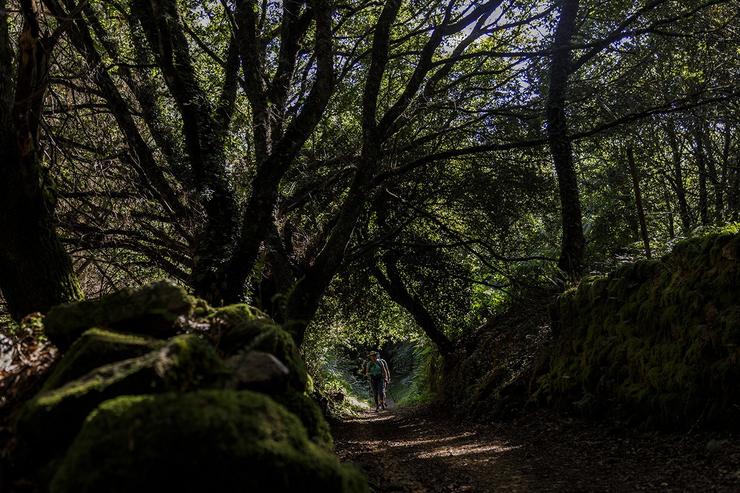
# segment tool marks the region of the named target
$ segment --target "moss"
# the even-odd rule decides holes
[[[182,335],[172,339],[163,348],[138,357],[102,366],[63,386],[40,393],[25,405],[18,419],[17,428],[19,440],[23,450],[24,460],[38,464],[64,448],[77,432],[86,416],[103,401],[125,394],[144,394],[176,390],[181,391],[224,386],[228,378],[228,372],[213,348],[199,337],[192,335]]]
[[[86,331],[70,348],[56,365],[42,387],[42,392],[57,388],[64,384],[81,377],[98,367],[115,362],[140,356],[162,347],[165,343],[159,340],[142,336],[108,331],[103,329],[94,328]]]
[[[740,271],[735,257],[740,240],[736,226],[729,230],[709,233],[679,243],[670,255],[655,261],[643,261],[627,265],[608,275],[606,279],[584,279],[578,287],[563,294],[551,310],[559,329],[557,342],[551,353],[548,372],[538,381],[537,397],[547,402],[580,402],[586,394],[604,402],[613,402],[612,411],[670,426],[694,424],[699,418],[705,424],[737,425],[740,414],[740,387],[728,383],[740,373],[740,363],[736,350],[740,340]]]
[[[201,391],[187,394],[166,394],[155,396],[124,396],[104,403],[89,417],[54,478],[50,489],[52,493],[120,492],[197,491],[256,491],[291,492],[303,490],[350,493],[367,491],[366,482],[356,470],[340,464],[333,455],[310,442],[298,419],[266,396],[247,391]]]
[[[44,320],[45,333],[52,342],[62,349],[67,349],[85,330],[96,327],[155,336],[171,336],[176,332],[175,322],[179,316],[192,314],[194,300],[183,288],[162,280],[137,289],[127,289],[93,300],[88,300],[57,306],[51,309]]]
[[[275,400],[298,417],[305,428],[311,441],[329,450],[333,449],[333,440],[331,435],[330,428],[321,410],[314,400],[305,394],[294,391],[286,392],[270,396]]]
[[[308,380],[306,369],[299,350],[290,334],[281,328],[259,310],[244,304],[238,304],[217,309],[208,319],[211,324],[220,328],[220,338],[218,342],[218,348],[226,355],[230,356],[242,351],[256,350],[271,353],[281,361],[290,371],[289,382],[297,390],[301,392],[306,391]]]

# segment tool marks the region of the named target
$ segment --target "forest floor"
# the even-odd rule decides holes
[[[462,423],[445,416],[433,407],[426,407],[393,409],[377,413],[370,411],[333,423],[332,428],[339,458],[359,464],[367,472],[373,492],[480,492],[503,491],[519,492],[642,491],[740,491],[740,438],[703,432],[685,434],[642,432],[613,424],[565,418],[548,412],[534,413],[510,422],[487,424]]]

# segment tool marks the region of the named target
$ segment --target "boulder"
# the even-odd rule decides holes
[[[160,348],[165,345],[164,341],[139,335],[119,333],[97,328],[86,330],[74,343],[55,366],[42,387],[42,391],[48,391],[81,377],[98,367],[115,362],[140,356]]]
[[[140,396],[123,396],[103,403],[88,418],[53,478],[50,489],[52,493],[127,492],[145,493],[166,491],[189,492],[215,491],[242,492],[273,492],[320,491],[324,493],[351,493],[368,491],[366,481],[355,469],[341,464],[331,453],[311,443],[298,419],[268,397],[251,391],[205,390],[189,393]]]
[[[44,327],[47,337],[62,350],[67,349],[85,330],[96,327],[166,338],[176,333],[175,321],[181,316],[191,314],[196,301],[181,287],[166,281],[160,281],[140,288],[123,290],[94,300],[87,300],[56,306],[49,311],[44,321]]]
[[[239,389],[250,389],[269,393],[286,391],[288,384],[288,377],[290,373],[286,366],[271,354],[259,351],[249,351],[240,353],[226,360],[226,365],[233,373],[235,387]]]
[[[211,345],[195,335],[181,335],[173,338],[162,348],[137,357],[102,366],[60,387],[41,392],[24,406],[17,423],[17,430],[21,454],[21,461],[30,464],[40,464],[62,450],[71,442],[88,414],[104,401],[121,395],[132,394],[145,394],[172,391],[187,391],[201,388],[222,387],[226,384],[229,373]]]
[[[290,334],[281,328],[273,321],[257,309],[243,304],[236,304],[217,309],[209,318],[209,322],[220,330],[220,337],[218,343],[219,351],[228,356],[232,356],[240,352],[251,351],[260,351],[270,353],[280,360],[290,370],[289,381],[290,385],[297,390],[302,392],[306,390],[308,379],[306,369],[298,348]]]

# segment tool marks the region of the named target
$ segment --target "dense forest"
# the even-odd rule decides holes
[[[360,473],[336,461],[325,419],[316,413],[340,414],[366,398],[361,367],[367,350],[380,348],[401,371],[390,387],[400,404],[432,400],[461,415],[504,420],[546,408],[604,419],[634,419],[649,429],[737,429],[740,368],[740,277],[735,254],[740,254],[740,10],[733,0],[279,0],[89,0],[0,0],[0,393],[2,456],[0,487],[15,491],[132,491],[143,487],[113,474],[160,460],[173,436],[161,431],[161,443],[136,460],[116,459],[82,481],[98,452],[114,447],[113,421],[152,415],[147,433],[157,437],[158,420],[194,424],[192,434],[238,443],[261,426],[245,418],[213,431],[225,408],[291,430],[297,414],[309,436],[265,451],[234,444],[233,465],[259,455],[258,472],[226,479],[213,491],[263,479],[280,491],[293,491],[308,481],[328,491],[365,491]],[[109,377],[100,370],[123,362],[115,383],[96,390],[103,400],[60,391]],[[199,417],[166,414],[170,408],[205,409]],[[37,431],[74,422],[70,432],[41,436]],[[156,490],[172,478],[156,476],[145,491]],[[145,360],[157,352],[168,364]],[[125,339],[131,332],[156,339]]]

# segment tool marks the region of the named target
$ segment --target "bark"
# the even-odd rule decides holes
[[[402,2],[398,0],[388,0],[384,5],[375,27],[370,55],[370,63],[362,98],[362,144],[358,166],[347,193],[336,215],[329,221],[330,227],[315,259],[293,290],[286,308],[286,326],[298,342],[302,341],[305,330],[318,309],[321,300],[332,279],[343,263],[347,249],[358,221],[367,203],[376,192],[376,180],[384,145],[397,129],[396,124],[422,89],[433,66],[433,58],[446,36],[460,32],[480,18],[488,16],[502,2],[495,0],[481,4],[455,22],[451,21],[455,2],[449,2],[443,21],[434,28],[421,51],[414,70],[399,97],[379,119],[378,114],[378,99],[389,56],[391,28],[398,14]]]
[[[729,156],[731,133],[731,127],[729,124],[725,124],[723,135],[722,148],[720,159],[720,171],[721,175],[719,191],[720,189],[720,198],[717,202],[720,208],[717,214],[717,220],[719,224],[724,221],[726,202],[728,207],[729,207],[730,196],[731,192],[728,188],[728,183],[730,179],[729,172]]]
[[[689,208],[687,200],[682,168],[682,155],[675,129],[671,123],[667,128],[667,134],[672,153],[674,174],[672,183],[679,207],[679,214],[681,221],[683,236],[687,236],[691,233],[692,223]]]
[[[667,227],[668,231],[669,239],[675,238],[674,210],[673,209],[669,186],[664,181],[663,186],[663,194],[665,206],[667,207]]]
[[[727,125],[724,138],[722,156],[724,173],[726,177],[727,189],[727,204],[729,219],[733,221],[737,221],[740,208],[740,159],[736,159],[734,167],[731,163],[731,150],[732,134],[733,126]]]
[[[15,85],[12,78],[13,65],[4,0],[0,0],[0,232],[0,287],[11,315],[18,319],[31,312],[48,310],[53,305],[81,298],[82,294],[74,273],[71,260],[62,245],[56,232],[54,213],[55,201],[54,192],[40,163],[39,127],[48,80],[48,52],[38,22],[36,6],[31,0],[20,1],[23,23],[18,45],[19,49]]]
[[[223,145],[223,133],[230,123],[223,119],[231,113],[213,107],[197,80],[177,3],[173,0],[136,0],[132,7],[146,35],[149,44],[154,50],[157,62],[163,73],[166,84],[175,101],[182,120],[186,147],[200,199],[206,219],[196,238],[190,284],[197,294],[213,304],[221,304],[224,300],[228,263],[236,241],[238,211],[233,188],[226,175],[225,157]],[[225,87],[224,92],[229,97],[234,90]],[[230,83],[228,73],[226,83]]]
[[[714,210],[713,219],[716,224],[720,224],[722,220],[724,205],[723,181],[724,181],[722,169],[718,169],[718,164],[712,149],[710,137],[704,125],[699,123],[696,131],[697,153],[701,155],[701,160],[703,161],[707,179],[711,182],[714,201]]]
[[[627,148],[627,157],[633,184],[633,187],[635,199],[635,205],[640,227],[640,233],[644,246],[646,257],[651,259],[651,253],[650,244],[641,192],[639,172],[635,162],[633,149],[631,146]]]
[[[380,285],[394,302],[408,311],[412,316],[417,324],[435,345],[443,356],[447,356],[452,350],[452,343],[438,325],[433,315],[429,312],[424,304],[416,295],[411,293],[404,282],[396,264],[392,259],[384,258],[385,275],[377,265],[371,265],[371,272]]]
[[[701,138],[698,135],[695,140],[695,156],[698,170],[699,188],[699,211],[701,223],[704,227],[709,224],[708,198],[707,183],[707,173],[706,158]]]
[[[579,0],[564,0],[562,4],[552,49],[553,53],[550,68],[550,78],[546,106],[547,133],[549,146],[557,175],[561,205],[562,239],[559,267],[568,279],[575,280],[582,275],[585,250],[585,238],[583,233],[581,205],[571,143],[568,137],[567,115],[565,110],[568,81],[571,69],[571,56],[569,47],[576,30],[576,22],[579,6]]]
[[[385,4],[376,25],[372,44],[370,65],[363,93],[362,112],[363,142],[359,164],[347,195],[328,235],[323,247],[303,277],[297,284],[288,301],[286,313],[286,328],[292,333],[298,344],[302,342],[306,328],[318,309],[321,298],[336,272],[343,261],[346,248],[357,220],[371,191],[371,185],[380,154],[381,141],[377,118],[377,100],[388,60],[390,45],[390,32],[401,5],[401,0],[388,0]]]
[[[278,140],[276,133],[282,128],[283,107],[287,90],[288,73],[292,74],[293,66],[287,59],[296,56],[298,47],[296,37],[306,29],[295,29],[297,4],[293,2],[286,2],[283,23],[293,27],[283,28],[283,44],[281,48],[281,60],[272,89],[273,106],[267,101],[268,89],[264,82],[265,76],[260,72],[262,64],[256,32],[256,15],[253,2],[240,2],[237,11],[238,36],[244,72],[247,80],[247,93],[254,110],[258,171],[252,183],[252,192],[243,215],[243,220],[238,241],[228,263],[228,274],[223,292],[224,301],[239,302],[246,292],[246,282],[256,263],[259,253],[259,247],[269,234],[279,195],[278,190],[281,180],[322,117],[333,90],[334,77],[331,24],[331,9],[324,0],[313,0],[311,4],[316,27],[314,47],[317,64],[315,81],[300,112],[295,116]],[[279,123],[273,124],[270,120],[272,106],[278,116]]]

